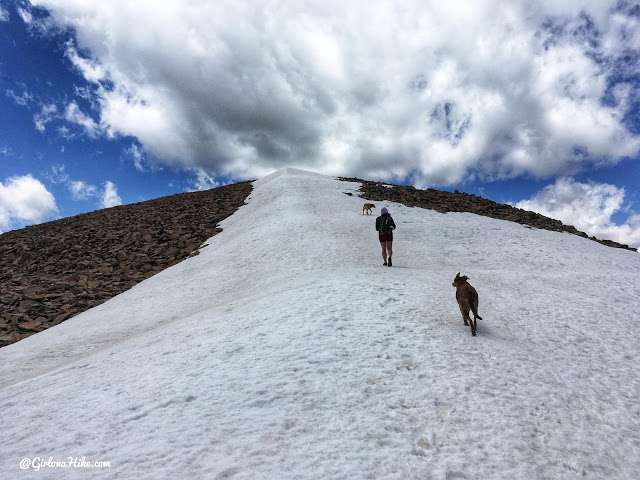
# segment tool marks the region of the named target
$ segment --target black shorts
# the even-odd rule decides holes
[[[379,234],[379,241],[382,242],[392,241],[393,239],[393,234],[391,233],[388,233],[384,234]]]

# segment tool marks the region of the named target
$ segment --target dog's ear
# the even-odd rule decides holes
[[[464,281],[467,281],[469,279],[466,275],[462,277]]]
[[[455,278],[458,279],[460,276],[460,272],[458,272]]]

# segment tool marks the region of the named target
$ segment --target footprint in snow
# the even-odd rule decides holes
[[[431,450],[435,450],[435,434],[431,433],[420,436],[415,443],[412,454],[420,456],[427,456]]]
[[[405,355],[403,355],[403,359],[401,364],[396,367],[396,370],[405,369],[410,370],[414,370],[417,366],[411,356]]]
[[[434,404],[436,408],[437,414],[440,419],[441,420],[445,420],[450,416],[451,410],[448,405],[444,404],[436,399],[435,401],[434,399]]]
[[[381,307],[385,307],[391,304],[402,302],[398,299],[393,297],[389,297],[383,300],[384,301],[379,302],[379,304]]]

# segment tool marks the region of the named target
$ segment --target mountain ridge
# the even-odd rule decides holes
[[[203,242],[219,232],[218,223],[232,214],[242,205],[252,189],[251,182],[247,181],[199,192],[190,192],[99,210],[0,234],[0,307],[3,312],[0,319],[0,347],[7,345],[58,324],[127,290],[136,284],[198,252]]]
[[[478,196],[457,191],[451,192],[433,189],[420,189],[410,186],[402,186],[382,182],[370,181],[357,178],[340,177],[343,181],[362,182],[361,196],[369,200],[378,201],[388,200],[408,206],[416,206],[422,208],[432,209],[440,213],[457,212],[466,212],[517,223],[535,228],[568,233],[592,240],[610,247],[637,251],[637,249],[611,240],[598,239],[560,221],[535,212],[524,210],[510,205],[497,202]]]
[[[0,236],[0,292],[0,302],[3,312],[0,322],[0,348],[60,323],[125,291],[141,281],[197,253],[203,242],[220,231],[218,223],[234,213],[251,193],[253,181],[246,181],[200,192],[191,192],[100,210],[7,232]],[[391,201],[411,207],[431,209],[441,213],[466,212],[553,231],[566,232],[586,238],[586,234],[557,220],[469,194],[429,189],[425,190],[356,178],[334,177],[342,181],[360,183],[360,197],[374,201]],[[592,237],[590,239],[611,247],[634,250],[628,246]],[[69,245],[59,243],[71,241]]]

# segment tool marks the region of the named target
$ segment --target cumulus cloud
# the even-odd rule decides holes
[[[9,21],[10,17],[9,14],[10,13],[6,10],[1,6],[0,7],[0,21]]]
[[[104,68],[97,62],[81,56],[73,44],[67,43],[66,55],[69,59],[86,79],[91,82],[98,82],[104,79],[106,75]]]
[[[53,184],[62,184],[67,187],[74,201],[80,201],[98,197],[99,201],[99,208],[105,208],[122,204],[121,199],[117,193],[117,189],[114,183],[110,181],[106,181],[101,189],[83,180],[73,180],[67,172],[64,164],[53,164],[45,174],[46,179]]]
[[[193,188],[187,188],[187,191],[201,191],[219,187],[220,183],[218,182],[211,176],[204,171],[199,168],[195,173],[197,178],[192,182]]]
[[[127,152],[133,160],[135,168],[139,171],[144,171],[144,155],[142,150],[136,145],[132,145],[127,151]]]
[[[157,167],[153,164],[149,162],[143,148],[138,145],[134,143],[129,147],[124,152],[125,157],[133,162],[135,168],[140,172],[145,172],[149,169],[153,171],[157,170]]]
[[[33,17],[31,13],[28,9],[20,7],[19,6],[16,10],[22,19],[26,24],[31,24]]]
[[[122,204],[122,201],[118,194],[117,189],[114,183],[110,181],[106,181],[104,184],[104,188],[102,196],[101,204],[101,208],[107,208],[117,206]]]
[[[640,151],[640,137],[628,129],[624,118],[638,92],[636,77],[640,46],[639,22],[625,2],[616,0],[518,1],[416,0],[400,4],[391,0],[371,2],[239,0],[232,4],[202,0],[79,2],[59,0],[31,0],[51,12],[50,22],[75,29],[77,43],[68,46],[67,57],[94,88],[100,121],[81,115],[76,105],[66,115],[89,132],[135,136],[145,150],[165,164],[240,178],[256,178],[288,164],[325,173],[394,179],[411,176],[418,186],[453,184],[473,174],[495,179],[527,174],[543,176],[571,174],[595,163],[614,163]]]
[[[9,177],[4,183],[0,182],[0,233],[13,228],[15,224],[39,223],[56,215],[58,211],[54,197],[43,184],[31,175]]]
[[[623,225],[616,225],[611,218],[614,214],[625,211],[624,204],[625,190],[609,184],[587,183],[580,183],[569,177],[558,178],[555,183],[546,187],[529,199],[516,203],[516,207],[536,212],[563,222],[600,239],[608,239],[635,247],[640,247],[640,215],[631,215]]]
[[[17,104],[29,109],[32,103],[39,104],[40,111],[34,114],[33,118],[36,129],[42,133],[44,133],[49,123],[56,121],[65,121],[78,127],[91,138],[106,134],[106,129],[87,114],[83,112],[75,101],[70,102],[60,108],[54,103],[42,103],[26,90],[21,95],[17,94],[12,88],[5,91],[6,96],[12,99]],[[83,98],[91,103],[93,109],[99,109],[99,106],[91,96],[87,88],[80,88],[76,87],[75,92],[78,97]],[[67,140],[76,137],[66,125],[59,125],[57,129],[61,136]]]
[[[85,200],[92,197],[96,196],[98,193],[97,188],[93,185],[88,184],[85,182],[80,180],[78,181],[70,181],[68,184],[69,190],[75,200]]]
[[[95,138],[100,131],[98,124],[90,117],[81,111],[77,104],[73,101],[67,105],[64,117],[68,122],[76,124],[83,128],[84,130],[90,137]]]

